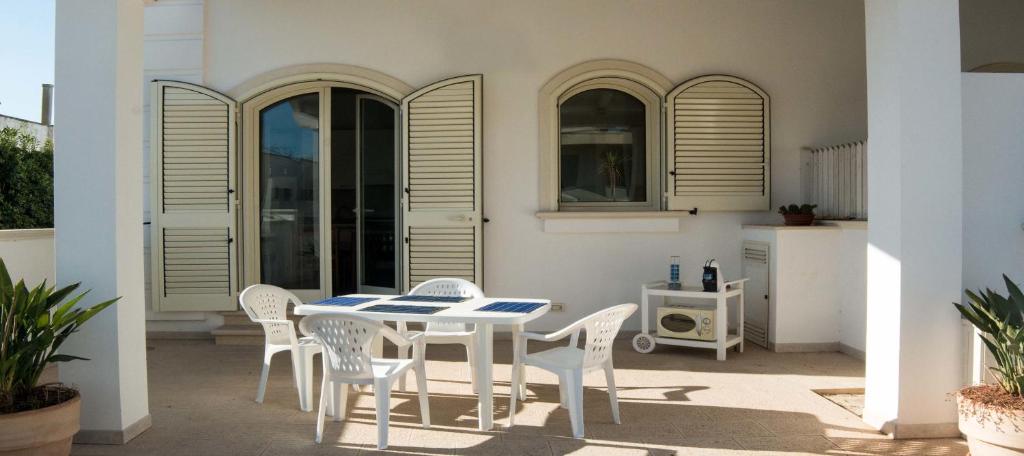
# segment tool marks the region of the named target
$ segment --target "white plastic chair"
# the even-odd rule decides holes
[[[240,305],[252,321],[263,326],[265,334],[265,349],[262,369],[256,399],[257,404],[263,402],[272,358],[274,354],[288,350],[291,354],[294,379],[299,396],[301,411],[312,411],[311,399],[306,393],[312,389],[312,376],[313,356],[321,352],[323,348],[310,337],[297,337],[293,323],[287,317],[287,307],[289,302],[299,306],[302,302],[292,293],[276,286],[257,284],[246,288],[239,297]]]
[[[582,399],[583,395],[582,375],[586,372],[602,368],[605,373],[613,420],[616,424],[620,424],[619,413],[612,360],[612,344],[624,320],[637,310],[638,305],[630,303],[614,306],[590,315],[556,332],[545,335],[526,332],[520,333],[517,350],[514,355],[509,417],[509,427],[513,426],[517,399],[520,392],[520,370],[529,365],[547,370],[559,375],[559,387],[562,406],[568,409],[574,438],[583,438],[584,429]],[[527,355],[526,344],[527,340],[552,342],[572,335],[569,346],[555,348]],[[577,348],[580,330],[586,331],[586,341],[584,349]]]
[[[476,372],[474,368],[475,350],[474,335],[476,330],[470,330],[466,323],[445,323],[431,322],[426,324],[423,333],[426,344],[460,344],[465,346],[470,370],[473,392],[477,393]],[[484,292],[473,283],[463,279],[455,278],[438,278],[426,281],[411,289],[408,295],[478,298],[484,298]],[[408,330],[405,322],[398,322],[398,332],[409,336],[421,333]],[[399,358],[408,358],[408,348],[399,348]],[[405,391],[405,381],[404,376],[399,382],[399,388]]]
[[[427,384],[424,368],[424,347],[422,334],[407,338],[381,322],[354,315],[339,315],[321,314],[306,317],[300,321],[300,329],[303,334],[309,334],[324,347],[323,366],[324,371],[318,415],[315,442],[320,443],[322,439],[326,410],[329,398],[333,397],[333,421],[341,421],[345,413],[348,389],[345,385],[372,385],[375,397],[378,434],[378,449],[387,448],[390,407],[390,391],[396,377],[403,377],[410,368],[415,371],[423,428],[429,428],[430,424]],[[400,347],[413,346],[413,359],[385,359],[372,357],[371,344],[378,333]]]

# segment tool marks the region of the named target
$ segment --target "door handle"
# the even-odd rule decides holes
[[[473,216],[471,215],[470,215],[463,214],[451,217],[450,216],[450,220],[458,222],[472,222],[473,220]]]

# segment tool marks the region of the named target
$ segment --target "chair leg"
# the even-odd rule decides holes
[[[518,352],[514,356],[511,377],[510,399],[509,406],[509,413],[508,428],[514,426],[514,419],[516,412],[518,397],[520,390],[520,371],[523,367],[518,358]]]
[[[574,438],[582,439],[584,435],[584,425],[582,401],[582,369],[576,369],[571,371],[567,371],[563,376],[566,381],[567,404]]]
[[[409,359],[409,352],[410,346],[406,345],[404,346],[399,346],[397,350],[398,350],[398,355],[397,355],[399,359]],[[407,371],[399,376],[398,383],[398,389],[403,392],[407,391],[406,385],[406,381]]]
[[[417,385],[419,399],[422,424],[424,428],[429,428],[431,424],[429,406],[427,384],[427,379],[425,373],[424,365],[421,363],[414,368]],[[405,373],[401,376],[405,378]]]
[[[478,388],[476,376],[476,370],[474,366],[475,353],[476,349],[475,344],[470,338],[466,345],[466,351],[467,355],[468,365],[470,369],[471,377],[471,382],[472,390],[474,394],[478,394]]]
[[[269,347],[265,347],[264,359],[259,382],[257,394],[255,402],[259,403],[263,403],[269,374],[269,371],[273,353],[269,351]]]
[[[390,410],[390,379],[376,379],[374,383],[374,392],[376,407],[376,413],[378,433],[378,438],[377,449],[387,449],[389,420]]]
[[[317,419],[315,441],[318,444],[322,442],[322,439],[324,427],[324,422],[326,410],[328,403],[328,393],[331,382],[327,378],[323,378],[322,384],[320,402],[317,414]]]
[[[610,361],[605,364],[604,368],[611,409],[612,416],[614,424],[621,424],[617,397],[617,393],[614,376],[614,370],[611,362]]]
[[[566,389],[567,387],[565,379],[560,377],[560,379],[558,387],[559,389],[560,407],[565,409],[569,409],[568,401],[568,397]]]
[[[338,422],[343,420],[346,414],[348,390],[349,386],[341,383],[334,383],[333,392],[334,392],[333,403],[334,404],[333,409],[334,412],[333,417],[333,421]]]
[[[311,351],[304,351],[293,349],[291,351],[293,367],[293,373],[299,397],[300,407],[301,411],[312,411],[312,371],[313,357],[315,353]]]

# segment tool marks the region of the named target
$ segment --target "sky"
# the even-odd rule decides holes
[[[41,84],[54,82],[54,0],[0,0],[0,114],[17,117],[39,122],[41,114]],[[55,97],[59,92],[59,88],[55,88]]]

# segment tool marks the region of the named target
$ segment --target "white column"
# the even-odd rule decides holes
[[[960,300],[962,279],[962,176],[961,91],[958,0],[866,0],[866,29],[869,159],[868,295],[867,312],[865,421],[899,438],[957,436],[955,405],[947,396],[961,386],[963,354],[960,320],[951,303]]]
[[[142,190],[143,5],[142,0],[61,0],[56,5],[55,83],[57,87],[55,141],[55,222],[56,274],[58,283],[82,282],[82,290],[92,289],[84,305],[120,295],[121,301],[92,319],[64,345],[64,352],[91,359],[66,363],[60,367],[61,381],[78,387],[82,395],[81,431],[75,441],[102,443],[124,443],[149,427],[145,337]]]

